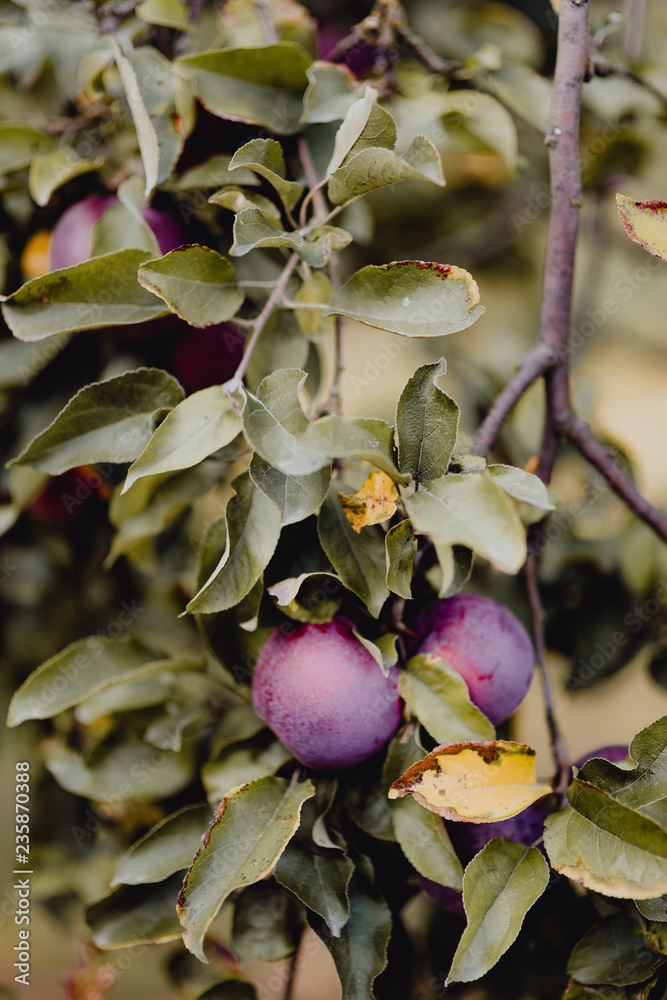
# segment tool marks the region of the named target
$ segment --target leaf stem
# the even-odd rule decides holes
[[[232,379],[227,383],[227,389],[231,390],[239,388],[246,373],[252,353],[263,330],[274,309],[283,296],[290,278],[299,261],[298,255],[294,252],[289,259],[280,276],[271,295],[257,317],[253,322],[253,331],[246,345],[243,356]]]

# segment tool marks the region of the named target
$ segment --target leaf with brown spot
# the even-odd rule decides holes
[[[364,526],[382,523],[390,519],[396,511],[396,502],[398,498],[398,492],[392,479],[385,473],[381,471],[374,471],[369,474],[360,490],[354,496],[339,490],[338,501],[353,528],[358,534]]]

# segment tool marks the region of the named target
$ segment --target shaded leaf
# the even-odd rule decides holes
[[[54,151],[57,145],[56,139],[29,125],[14,124],[3,121],[0,125],[0,175],[30,166],[34,157]]]
[[[334,205],[343,204],[377,189],[405,180],[428,180],[442,187],[445,183],[440,155],[433,143],[426,136],[417,135],[405,153],[399,156],[390,149],[373,147],[362,149],[352,155],[331,175],[327,190],[329,198]]]
[[[180,0],[143,0],[134,9],[134,14],[148,23],[170,27],[180,31],[187,31],[190,27],[187,5]]]
[[[349,918],[338,937],[333,935],[325,923],[309,914],[309,921],[332,955],[341,985],[341,1000],[372,1000],[372,989],[374,981],[387,964],[387,948],[392,926],[391,911],[373,884],[373,871],[369,859],[360,857],[348,887],[350,910]]]
[[[178,903],[179,918],[184,929],[183,939],[188,949],[204,962],[203,943],[206,930],[226,898],[235,888],[258,881],[271,870],[297,828],[301,806],[305,800],[316,793],[311,781],[290,784],[282,778],[267,777],[236,789],[223,800],[186,877]]]
[[[468,272],[458,267],[422,261],[400,261],[380,266],[369,265],[354,273],[350,279],[334,292],[325,315],[336,314],[345,315],[377,328],[413,337],[443,336],[466,328],[476,321],[484,310],[480,305],[477,285]]]
[[[421,483],[426,484],[445,475],[456,443],[460,411],[456,403],[437,386],[440,377],[446,373],[446,361],[442,359],[436,363],[425,365],[419,368],[404,386],[398,401],[396,415],[396,424],[398,443],[398,463],[400,471]]]
[[[386,557],[386,582],[390,591],[405,599],[411,599],[412,595],[411,588],[414,558],[417,552],[417,540],[415,536],[409,519],[404,519],[389,529],[385,537]]]
[[[132,885],[159,882],[176,872],[187,869],[200,845],[201,839],[210,822],[210,809],[206,804],[182,807],[156,824],[142,837],[133,844],[121,859],[111,884],[113,886],[120,884]]]
[[[341,606],[343,594],[343,588],[339,577],[332,573],[305,573],[295,578],[288,578],[268,588],[268,593],[275,597],[278,605],[283,612],[297,621],[319,623],[331,621]]]
[[[468,921],[453,959],[446,985],[455,982],[470,982],[479,978],[492,968],[515,940],[520,930],[526,913],[546,889],[549,881],[549,869],[540,851],[500,838],[493,838],[473,859],[466,869],[463,878],[463,903]]]
[[[191,746],[177,753],[157,750],[129,734],[121,743],[104,744],[96,750],[94,758],[86,763],[74,750],[57,745],[46,755],[46,766],[62,788],[76,795],[99,801],[115,801],[119,799],[133,801],[151,801],[172,795],[187,785],[192,778],[195,768]]]
[[[180,938],[181,929],[176,911],[176,903],[182,880],[181,874],[177,873],[166,880],[149,886],[120,886],[87,906],[85,912],[85,919],[95,944],[101,948],[121,948],[141,943],[164,942]]]
[[[487,472],[502,489],[515,499],[532,505],[543,510],[554,510],[556,506],[549,500],[547,486],[536,476],[522,469],[506,465],[492,464],[487,466]]]
[[[640,913],[650,921],[661,922],[667,922],[667,894],[655,898],[651,899],[636,900],[635,904]]]
[[[252,352],[246,376],[246,385],[252,392],[256,392],[263,379],[280,369],[302,368],[308,358],[308,343],[299,325],[294,311],[286,309],[275,309],[267,321]]]
[[[471,702],[467,686],[461,675],[443,660],[424,655],[417,655],[407,662],[406,670],[401,672],[399,687],[401,696],[419,721],[439,744],[461,741],[493,741],[495,734],[494,727],[478,708]]]
[[[50,718],[62,711],[129,679],[141,679],[152,676],[164,670],[197,667],[194,663],[184,660],[162,659],[133,637],[113,638],[103,635],[95,635],[74,641],[35,670],[14,694],[10,703],[7,721],[8,726],[15,726],[30,718]]]
[[[259,738],[233,744],[217,752],[214,759],[207,761],[202,768],[201,777],[209,801],[215,804],[239,786],[271,776],[292,758],[291,752],[279,741],[262,734]]]
[[[148,198],[157,185],[167,178],[179,157],[183,144],[183,139],[176,127],[176,83],[172,71],[172,64],[161,52],[149,45],[143,45],[126,55],[113,35],[106,35],[107,40],[112,49],[134,121],[145,174],[145,196]]]
[[[183,390],[175,378],[158,369],[141,368],[102,382],[93,383],[81,389],[66,405],[47,428],[33,439],[11,464],[30,465],[54,476],[77,466],[100,462],[124,463],[135,460],[150,441],[156,419],[183,400]]]
[[[228,170],[232,158],[231,154],[214,154],[177,177],[171,178],[161,187],[171,190],[186,190],[219,187],[230,184],[242,184],[246,186],[256,186],[261,183],[255,174],[248,170],[238,168],[232,173]]]
[[[373,617],[378,617],[389,592],[385,578],[385,562],[384,539],[378,529],[372,528],[360,535],[353,530],[337,499],[338,481],[330,489],[328,496],[323,503],[318,518],[318,535],[323,549],[345,586],[362,600]]]
[[[309,83],[304,96],[302,121],[309,124],[333,122],[344,118],[351,107],[363,95],[364,87],[355,80],[346,66],[315,62],[307,71]]]
[[[47,205],[54,191],[72,179],[83,174],[97,170],[105,163],[103,155],[92,159],[80,157],[74,148],[69,147],[62,149],[54,150],[34,157],[30,165],[29,182],[30,193],[36,204],[43,207]]]
[[[242,419],[234,406],[235,401],[219,386],[210,386],[191,395],[176,405],[156,429],[147,445],[128,471],[123,488],[124,493],[140,478],[193,467],[218,450],[231,442],[242,430]]]
[[[440,587],[438,596],[442,598],[451,596],[459,592],[468,581],[472,572],[474,557],[471,550],[461,545],[451,545],[434,540],[434,545],[442,575]]]
[[[260,490],[256,489],[247,473],[235,480],[233,484],[236,494],[228,503],[225,513],[227,532],[225,548],[215,569],[187,606],[189,612],[206,613],[219,612],[232,607],[248,594],[267,565],[275,549],[280,534],[281,516],[278,507]]]
[[[304,476],[292,476],[284,474],[255,454],[250,465],[250,476],[255,484],[281,511],[281,525],[296,523],[317,512],[327,494],[331,478],[331,467],[326,467]]]
[[[577,982],[585,984],[608,984],[622,986],[639,983],[649,978],[665,960],[664,956],[653,950],[641,937],[636,926],[626,915],[618,914],[603,919],[588,931],[574,947],[567,966],[567,972]]]
[[[291,892],[312,911],[323,919],[334,937],[339,936],[349,917],[349,905],[347,897],[347,890],[354,868],[352,861],[341,853],[324,853],[311,849],[295,837],[287,846],[276,866],[274,873],[276,880]]]
[[[359,533],[365,526],[382,523],[390,519],[395,513],[397,508],[398,492],[393,481],[385,472],[375,471],[370,473],[359,491],[354,496],[339,490],[338,501],[355,532]]]
[[[54,334],[86,330],[115,325],[131,325],[164,315],[169,311],[156,297],[141,287],[137,281],[138,267],[151,255],[147,250],[124,249],[88,260],[67,268],[50,272],[27,282],[3,300],[2,313],[12,333],[20,340],[27,341],[39,340]]]
[[[174,61],[175,71],[194,81],[197,96],[208,110],[221,117],[262,125],[279,134],[292,134],[299,131],[302,108],[302,95],[308,83],[306,72],[312,61],[302,46],[292,42],[280,42],[263,46],[215,50],[184,57]]]
[[[392,633],[386,633],[373,641],[366,638],[357,630],[353,628],[353,633],[359,641],[371,654],[382,671],[385,677],[389,676],[390,668],[398,662],[398,651],[396,645],[398,636]]]
[[[410,796],[391,803],[392,820],[396,838],[404,854],[416,870],[423,876],[441,885],[460,890],[462,884],[463,870],[441,818],[424,809]]]
[[[463,545],[488,559],[500,570],[515,574],[524,563],[526,555],[525,531],[512,504],[505,493],[487,473],[465,475],[448,474],[420,489],[409,497],[404,497],[405,506],[416,530],[431,535],[436,544]]]
[[[593,758],[581,768],[578,777],[599,787],[618,801],[633,808],[640,808],[667,798],[667,715],[645,728],[633,738],[629,748],[629,757],[636,762],[636,767],[629,769],[621,768],[602,758]]]
[[[340,227],[329,225],[324,225],[305,231],[305,237],[301,245],[296,247],[296,251],[300,258],[312,267],[317,268],[322,268],[329,262],[334,253],[346,247],[351,243],[353,238],[351,234]]]
[[[613,897],[637,899],[650,899],[667,893],[667,836],[664,829],[652,819],[616,801],[602,790],[575,779],[568,789],[569,807],[546,818],[544,842],[552,867],[588,888]]]
[[[250,983],[235,979],[221,982],[213,986],[197,996],[196,1000],[257,1000],[257,995],[254,986]]]
[[[232,934],[232,946],[242,966],[251,960],[276,961],[293,954],[300,942],[304,924],[303,912],[290,894],[274,881],[263,881],[247,886],[239,896],[235,904]]]
[[[234,268],[229,261],[208,247],[193,245],[172,251],[159,259],[148,261],[139,268],[138,280],[141,285],[164,300],[171,310],[191,325],[199,328],[223,322],[234,316],[244,301],[245,295],[237,286]]]
[[[621,194],[616,194],[616,201],[623,224],[631,239],[653,255],[667,261],[667,203],[659,200],[636,201]]]
[[[239,168],[244,168],[252,171],[265,179],[276,190],[287,210],[291,211],[297,203],[303,192],[303,186],[299,183],[286,180],[285,164],[282,148],[276,140],[259,138],[252,140],[236,150],[229,166],[230,173]]]
[[[535,751],[524,744],[502,740],[485,742],[452,742],[435,748],[421,761],[412,765],[391,787],[388,795],[392,799],[412,794],[420,805],[450,820],[472,822],[492,822],[516,815],[533,803],[551,792],[551,786],[537,782],[535,776]]]

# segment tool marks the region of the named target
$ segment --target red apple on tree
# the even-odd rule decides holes
[[[335,769],[349,767],[371,757],[394,735],[402,717],[402,705],[398,690],[398,668],[392,667],[386,678],[374,658],[355,636],[349,622],[341,618],[322,624],[305,624],[290,630],[284,628],[274,631],[262,649],[255,668],[252,685],[252,697],[255,710],[302,764],[317,769]]]
[[[495,724],[503,722],[512,715],[527,693],[535,668],[535,655],[531,641],[524,627],[510,611],[490,598],[466,593],[435,601],[422,610],[412,622],[412,628],[422,639],[412,653],[427,654],[444,660],[461,675],[467,684],[472,702]]]

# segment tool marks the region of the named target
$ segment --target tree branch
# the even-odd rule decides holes
[[[516,373],[494,402],[479,430],[471,454],[482,456],[487,454],[505,420],[520,398],[535,380],[556,362],[556,355],[551,347],[539,342],[524,359]]]

